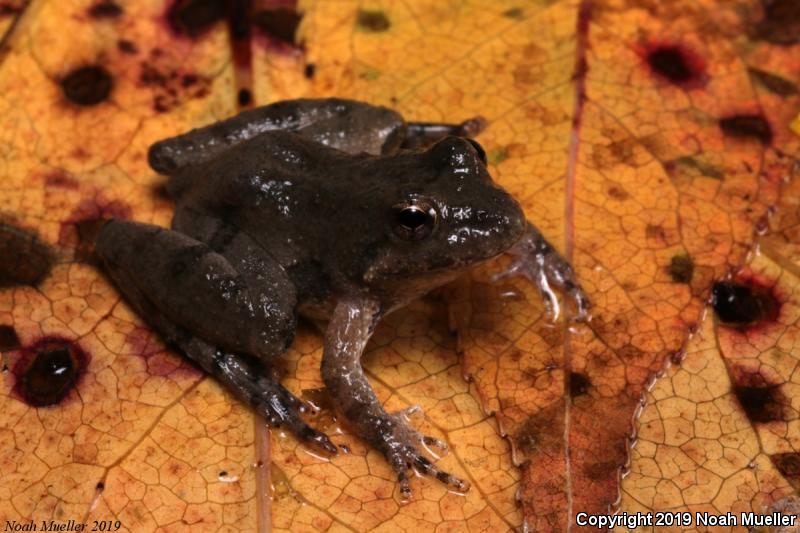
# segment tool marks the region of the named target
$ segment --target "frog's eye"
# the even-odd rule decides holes
[[[418,240],[428,236],[436,223],[437,219],[437,213],[433,205],[426,201],[418,199],[411,202],[396,205],[393,209],[393,230],[396,235],[402,239],[407,240]]]
[[[473,139],[467,137],[467,141],[470,142],[476,151],[480,159],[484,165],[487,165],[487,159],[485,151],[479,143]]]

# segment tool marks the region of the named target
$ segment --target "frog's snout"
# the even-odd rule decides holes
[[[501,189],[504,195],[503,204],[504,204],[500,211],[505,214],[502,217],[502,228],[501,233],[505,236],[503,245],[501,251],[505,251],[521,239],[527,226],[527,220],[520,204],[509,194],[505,190]]]

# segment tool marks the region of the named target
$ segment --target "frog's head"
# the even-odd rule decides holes
[[[521,238],[526,226],[526,219],[520,206],[510,194],[494,183],[486,168],[485,152],[476,141],[455,137],[448,137],[421,153],[400,155],[390,175],[382,178],[392,183],[389,196],[383,195],[385,218],[383,234],[389,236],[374,253],[365,275],[367,283],[418,279],[447,280],[467,268],[505,252]]]

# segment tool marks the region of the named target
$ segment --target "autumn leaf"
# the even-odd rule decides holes
[[[574,529],[576,514],[620,511],[797,512],[798,394],[797,353],[798,187],[789,183],[799,144],[788,126],[798,113],[800,13],[790,0],[697,1],[385,2],[255,0],[249,3],[182,0],[34,2],[0,6],[0,199],[0,346],[5,366],[0,419],[0,520],[119,521],[123,530],[439,530]],[[173,207],[146,161],[147,146],[161,138],[232,115],[241,108],[288,98],[335,95],[388,105],[412,120],[456,122],[480,114],[491,124],[481,136],[494,178],[520,200],[530,220],[571,260],[593,303],[592,320],[584,325],[546,319],[539,295],[524,279],[490,283],[503,258],[382,322],[363,361],[379,398],[390,411],[421,405],[413,424],[450,444],[441,466],[471,481],[467,495],[450,493],[436,479],[416,478],[412,503],[400,504],[391,468],[335,418],[319,377],[321,336],[304,324],[286,358],[285,384],[322,410],[311,420],[347,452],[322,458],[280,430],[268,431],[263,422],[170,348],[134,314],[92,259],[91,240],[104,219],[116,216],[168,226]]]

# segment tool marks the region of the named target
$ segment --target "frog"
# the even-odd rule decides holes
[[[474,137],[486,127],[486,120],[475,116],[457,124],[407,121],[399,112],[383,106],[339,98],[286,100],[241,112],[235,116],[152,144],[146,157],[153,170],[166,176],[166,190],[176,205],[170,228],[129,220],[111,219],[99,230],[94,252],[126,300],[155,330],[273,426],[287,429],[303,443],[334,455],[339,449],[329,436],[308,423],[310,406],[281,384],[280,360],[292,343],[299,316],[325,324],[320,373],[333,405],[352,432],[383,455],[395,474],[402,499],[411,499],[411,473],[433,476],[451,489],[462,493],[470,488],[468,482],[440,468],[424,451],[447,443],[416,431],[408,415],[415,407],[393,414],[384,409],[363,370],[360,359],[377,325],[385,316],[482,263],[507,253],[512,259],[493,279],[517,275],[527,277],[540,292],[551,320],[559,316],[558,290],[571,302],[573,320],[587,320],[589,301],[572,267],[526,217],[518,201],[491,178],[484,150]]]

